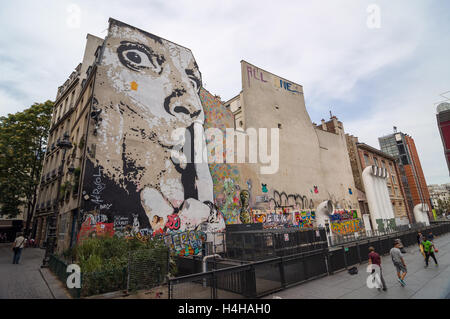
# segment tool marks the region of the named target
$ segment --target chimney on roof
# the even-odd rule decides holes
[[[327,131],[327,127],[326,123],[324,119],[321,120],[322,125],[322,129],[325,131]]]

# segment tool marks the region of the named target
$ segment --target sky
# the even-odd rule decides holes
[[[34,103],[55,99],[58,86],[62,85],[82,59],[87,33],[102,37],[106,36],[109,16],[187,47],[192,50],[202,73],[204,87],[224,100],[234,97],[241,89],[240,61],[244,60],[303,86],[307,109],[313,122],[319,123],[322,118],[328,120],[330,111],[342,121],[346,132],[358,137],[360,141],[379,149],[378,137],[392,133],[394,126],[414,138],[428,185],[450,183],[450,178],[436,121],[436,104],[450,98],[450,25],[448,17],[450,1],[444,0],[371,0],[269,1],[163,0],[109,1],[19,0],[2,2],[0,13],[0,116],[21,111]]]

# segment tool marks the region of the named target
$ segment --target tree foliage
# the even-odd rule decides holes
[[[35,197],[43,162],[51,120],[53,104],[50,100],[40,104],[36,103],[29,108],[21,112],[0,117],[0,214],[6,214],[13,217],[20,213],[20,206],[24,204],[27,210],[32,209],[33,201]]]

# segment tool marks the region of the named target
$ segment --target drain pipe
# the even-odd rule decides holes
[[[221,256],[217,254],[212,254],[214,255],[210,255],[203,257],[202,264],[202,270],[204,274],[207,270],[207,262],[206,264],[207,259],[215,257],[221,258]],[[206,287],[206,278],[204,278],[203,281],[203,287]]]

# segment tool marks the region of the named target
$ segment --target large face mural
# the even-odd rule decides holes
[[[194,141],[205,143],[203,127],[204,114],[199,97],[201,85],[201,75],[191,51],[181,46],[111,19],[110,30],[104,46],[94,91],[94,117],[88,140],[88,147],[96,151],[90,153],[86,167],[85,195],[90,195],[84,210],[107,208],[111,219],[121,214],[133,221],[138,213],[140,226],[148,228],[153,232],[182,231],[196,230],[219,231],[225,228],[223,219],[213,205],[213,184],[207,162],[194,163],[195,153],[200,151]]]

